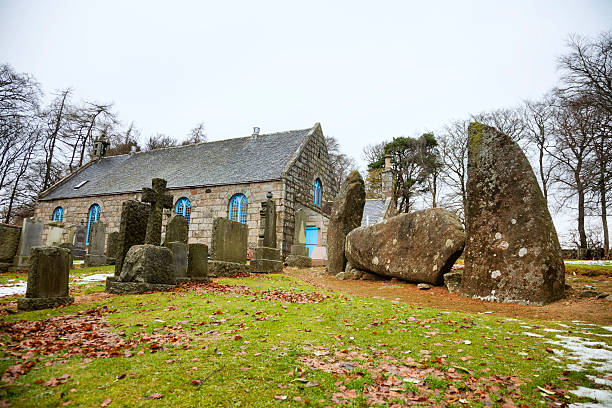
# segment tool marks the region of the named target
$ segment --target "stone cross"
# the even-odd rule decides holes
[[[145,202],[150,203],[151,207],[148,219],[145,240],[145,244],[149,244],[159,246],[161,243],[161,239],[162,217],[164,208],[171,208],[173,204],[173,199],[172,195],[167,194],[166,184],[167,184],[166,180],[159,178],[154,178],[152,181],[152,188],[144,187],[142,193],[142,201]]]

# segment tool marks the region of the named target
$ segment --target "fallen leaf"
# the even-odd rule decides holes
[[[164,396],[160,393],[154,393],[144,398],[147,400],[158,399],[160,399]]]
[[[112,400],[111,398],[108,398],[104,400],[100,405],[100,407],[106,407],[111,404]]]
[[[277,400],[279,400],[283,401],[287,399],[287,396],[285,395],[276,395],[273,397]]]

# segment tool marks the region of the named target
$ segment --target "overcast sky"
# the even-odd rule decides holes
[[[565,42],[571,33],[592,37],[612,28],[612,1],[369,1],[191,1],[0,1],[0,62],[9,62],[17,71],[33,73],[48,94],[56,89],[72,87],[78,99],[112,102],[125,124],[133,120],[146,137],[158,131],[182,140],[198,122],[204,122],[210,140],[250,135],[253,126],[260,126],[262,133],[309,127],[320,121],[325,133],[338,138],[345,153],[361,160],[361,149],[367,144],[402,135],[413,136],[427,130],[437,130],[450,120],[465,118],[471,113],[516,105],[526,98],[538,98],[557,83],[556,57],[565,52]]]

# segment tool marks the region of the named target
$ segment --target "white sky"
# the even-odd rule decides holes
[[[537,98],[557,83],[556,57],[565,52],[565,41],[571,32],[590,37],[612,28],[612,1],[367,1],[163,1],[0,1],[0,63],[7,62],[18,71],[34,74],[48,94],[58,88],[73,87],[77,98],[113,103],[123,122],[135,121],[145,137],[158,131],[180,139],[199,122],[204,121],[210,141],[247,135],[258,125],[263,133],[308,127],[320,121],[326,134],[337,137],[344,152],[360,160],[364,145],[401,135],[414,136],[424,131],[440,129],[446,122],[486,110],[516,105],[526,98]]]

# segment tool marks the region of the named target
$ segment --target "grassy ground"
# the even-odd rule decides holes
[[[596,371],[568,372],[564,358],[546,342],[557,334],[544,328],[561,329],[602,340],[603,329],[568,324],[568,329],[551,322],[532,321],[520,322],[484,314],[454,313],[378,299],[343,295],[314,288],[288,275],[267,275],[258,277],[219,280],[216,284],[187,286],[171,292],[103,297],[96,301],[58,309],[3,316],[0,321],[0,340],[3,344],[0,370],[4,373],[0,399],[16,407],[97,406],[147,407],[252,406],[323,406],[336,404],[355,407],[378,403],[382,406],[411,402],[416,405],[477,406],[542,406],[581,400],[564,390],[593,385],[585,378]],[[103,290],[103,284],[90,284],[86,290],[93,295]],[[542,337],[525,335],[526,330]]]

